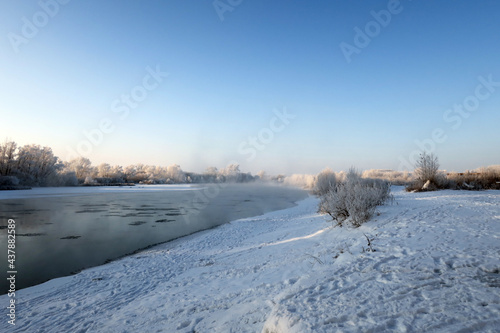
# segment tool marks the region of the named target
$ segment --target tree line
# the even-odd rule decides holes
[[[184,172],[177,163],[167,167],[151,165],[135,164],[124,167],[105,163],[94,166],[88,158],[80,157],[67,161],[62,161],[59,157],[55,156],[51,148],[33,144],[21,146],[12,141],[5,141],[0,147],[0,186],[66,186],[89,185],[139,184],[172,184],[195,183],[219,183],[232,182],[237,183],[252,182],[265,176],[263,172],[259,173],[261,177],[241,172],[238,164],[231,164],[220,170],[215,167],[209,167],[202,173]]]

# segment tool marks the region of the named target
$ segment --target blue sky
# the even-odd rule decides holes
[[[38,1],[4,1],[0,6],[0,139],[9,138],[21,144],[35,143],[50,146],[63,160],[81,152],[96,164],[103,162],[125,165],[136,163],[167,165],[178,163],[184,170],[202,171],[209,166],[223,167],[231,162],[240,163],[242,171],[278,173],[317,173],[326,166],[340,171],[354,165],[360,169],[382,168],[402,169],[421,147],[429,148],[439,156],[442,168],[456,171],[500,163],[500,130],[500,83],[500,11],[498,1],[299,1],[221,0],[217,11],[213,1],[68,1],[42,0]],[[124,116],[122,96],[133,94],[141,101]],[[346,58],[340,45],[356,46],[357,52]],[[285,111],[295,117],[281,124],[275,114]],[[146,77],[157,70],[169,74],[158,81]],[[453,112],[454,105],[463,105],[464,101],[472,103],[461,113]],[[431,137],[435,129],[441,129],[440,141]],[[373,12],[386,21],[382,24],[375,19]],[[98,128],[104,119],[106,134]],[[94,133],[92,143],[85,133]],[[144,79],[152,90],[144,90]],[[357,36],[359,29],[366,37]],[[478,90],[482,99],[475,97]]]

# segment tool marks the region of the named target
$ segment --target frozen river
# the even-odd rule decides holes
[[[78,188],[46,188],[23,191],[3,191],[0,195],[0,267],[3,272],[7,272],[7,219],[14,219],[16,226],[16,251],[17,289],[41,283],[50,279],[71,274],[85,268],[96,266],[146,247],[241,218],[259,215],[271,211],[291,207],[297,201],[306,197],[307,193],[301,190],[286,187],[254,184],[234,185],[175,186],[165,185],[128,187]],[[1,279],[1,294],[6,294],[7,280]]]

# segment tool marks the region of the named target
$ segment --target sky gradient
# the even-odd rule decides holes
[[[262,1],[215,1],[81,1],[5,1],[0,4],[0,140],[11,139],[20,144],[34,143],[51,147],[64,161],[81,152],[96,165],[102,162],[125,165],[136,163],[163,165],[179,164],[184,170],[200,172],[211,165],[221,168],[232,162],[240,163],[242,171],[277,173],[316,173],[327,166],[338,171],[354,166],[360,169],[404,169],[422,147],[437,153],[443,169],[459,171],[500,163],[500,3],[496,1]]]

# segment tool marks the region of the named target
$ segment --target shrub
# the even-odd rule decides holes
[[[352,168],[346,175],[344,180],[333,187],[325,194],[322,196],[318,212],[330,215],[335,222],[341,227],[348,218],[354,227],[358,227],[372,217],[377,206],[386,202],[390,197],[390,184],[385,181],[377,179],[363,179],[359,173]]]
[[[333,188],[335,188],[336,184],[336,178],[335,174],[331,169],[327,168],[320,172],[317,177],[313,188],[313,192],[315,195],[322,196],[326,194]]]
[[[468,171],[464,173],[449,173],[447,177],[450,181],[455,183],[455,189],[469,190],[500,189],[500,171],[496,166],[491,166],[486,168],[480,168],[474,171]]]
[[[420,157],[415,166],[414,177],[415,175],[415,180],[406,187],[406,191],[412,192],[429,191],[434,191],[440,188],[446,188],[446,180],[445,182],[441,176],[440,178],[438,172],[439,168],[439,164],[438,159],[433,153],[429,154],[425,152],[420,155]]]
[[[434,183],[436,182],[436,178],[438,174],[439,166],[438,158],[432,153],[428,155],[425,151],[420,157],[416,164],[415,174],[416,178],[424,182],[430,181]]]

